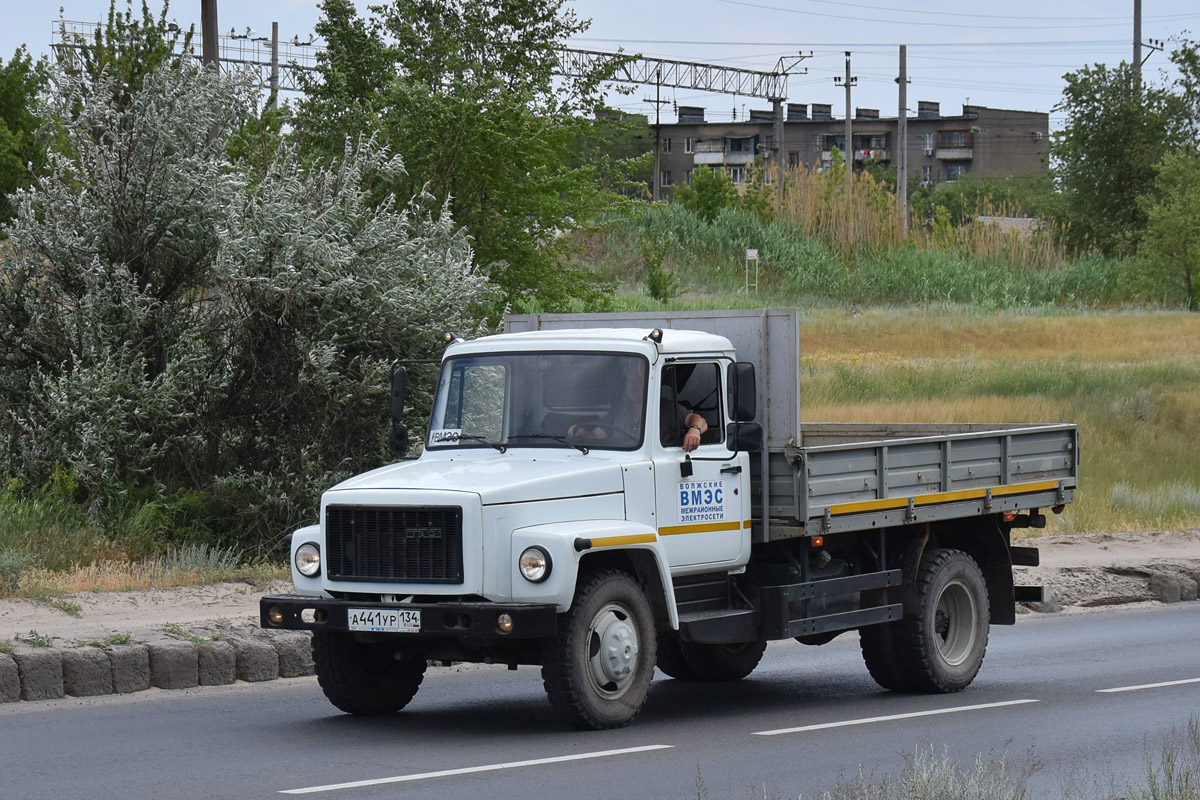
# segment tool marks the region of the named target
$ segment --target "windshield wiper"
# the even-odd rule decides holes
[[[571,442],[564,437],[543,433],[534,433],[532,434],[525,434],[509,435],[509,439],[531,438],[540,439],[548,439],[578,450],[584,454],[588,454],[591,450],[585,446]]]
[[[467,440],[481,442],[495,449],[501,453],[506,453],[507,449],[505,445],[490,441],[486,437],[477,435],[465,434],[459,434],[458,441]]]

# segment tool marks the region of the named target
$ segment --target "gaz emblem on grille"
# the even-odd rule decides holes
[[[441,528],[427,527],[406,527],[403,534],[405,538],[432,539],[440,539],[444,536]]]

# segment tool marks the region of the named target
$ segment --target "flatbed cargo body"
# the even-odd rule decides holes
[[[757,542],[803,535],[834,533],[1063,505],[1071,502],[1077,483],[1078,461],[1077,430],[1075,425],[981,424],[903,424],[805,423],[796,438],[802,444],[767,451],[769,528],[753,532]],[[760,462],[751,464],[755,498],[762,498]]]

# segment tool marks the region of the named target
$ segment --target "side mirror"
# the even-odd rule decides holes
[[[735,362],[729,366],[727,376],[731,418],[737,422],[747,422],[753,420],[756,415],[757,398],[755,372],[754,365],[749,362]]]
[[[389,432],[388,441],[390,450],[394,458],[400,459],[406,456],[409,449],[409,440],[407,428],[403,423],[393,423]]]
[[[391,379],[390,402],[391,424],[388,437],[390,451],[395,458],[402,458],[407,454],[409,447],[408,431],[402,420],[407,386],[407,370],[402,366],[397,366],[392,369]]]
[[[751,422],[735,422],[728,425],[726,431],[726,444],[728,449],[733,452],[758,452],[762,450],[763,442],[763,433],[761,425]]]
[[[393,423],[400,423],[402,419],[407,387],[407,371],[405,367],[397,365],[393,367],[391,375],[390,410]]]

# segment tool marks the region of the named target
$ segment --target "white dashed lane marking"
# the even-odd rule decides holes
[[[638,747],[576,754],[515,762],[511,762],[422,773],[356,781],[295,789],[281,790],[282,794],[307,794],[416,781],[494,771],[537,766],[590,759],[618,756],[673,748],[673,745],[649,745]]]
[[[1200,683],[1200,678],[1189,679],[1138,685],[1095,690],[1099,693],[1118,693],[1183,685],[1187,684]]]
[[[1018,700],[932,710],[876,717],[855,719],[796,727],[757,732],[753,735],[768,736],[830,729],[835,728],[878,723],[922,717],[983,710],[1041,702],[1035,699],[1021,699]]]

